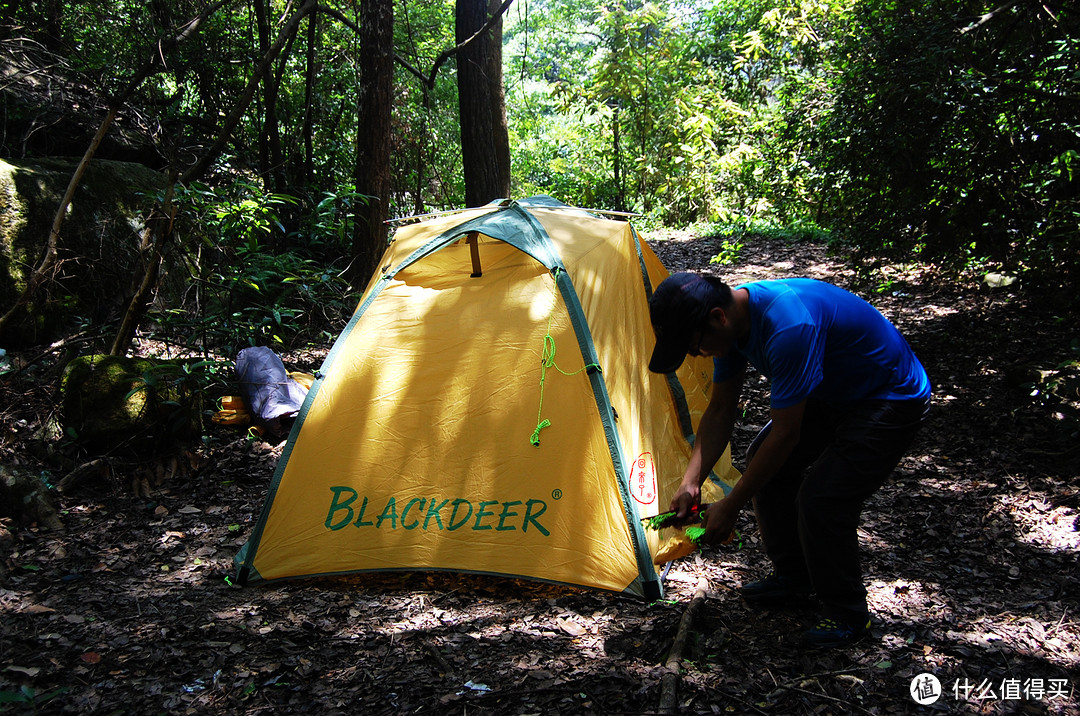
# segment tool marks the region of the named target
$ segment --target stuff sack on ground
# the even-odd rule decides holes
[[[303,405],[308,389],[291,377],[279,356],[268,347],[252,347],[241,350],[237,355],[236,372],[246,405],[255,422],[275,434],[285,433]]]

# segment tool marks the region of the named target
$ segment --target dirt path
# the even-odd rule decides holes
[[[1057,366],[1077,357],[1072,324],[1010,292],[943,284],[919,267],[894,267],[863,276],[828,257],[822,247],[771,241],[750,242],[731,269],[707,263],[716,248],[708,239],[672,239],[653,243],[669,267],[716,271],[732,281],[793,275],[815,275],[859,290],[900,326],[936,381],[936,399],[930,424],[891,482],[874,498],[861,531],[875,622],[871,639],[837,652],[801,652],[786,640],[815,615],[812,607],[770,612],[748,610],[732,589],[767,570],[751,516],[743,515],[741,547],[712,548],[676,563],[667,578],[667,596],[658,603],[546,585],[443,574],[416,574],[310,581],[241,589],[230,586],[231,561],[260,508],[280,448],[222,431],[208,466],[137,498],[126,475],[87,485],[62,499],[68,533],[58,536],[12,525],[0,551],[7,574],[0,579],[0,710],[43,713],[606,714],[654,712],[659,702],[665,657],[683,612],[702,577],[710,587],[695,639],[688,644],[678,701],[682,714],[1076,713],[1080,712],[1080,533],[1076,532],[1080,486],[1076,407],[1048,387],[1077,377],[1074,369]],[[34,464],[20,440],[39,413],[21,404],[2,410],[0,461]],[[752,389],[745,423],[735,438],[737,454],[765,420],[764,385]],[[934,706],[918,707],[908,692],[914,678],[934,674],[944,693]],[[0,402],[13,398],[17,386],[7,386]]]

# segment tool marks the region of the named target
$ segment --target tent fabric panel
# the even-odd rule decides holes
[[[538,368],[549,316],[562,370],[572,372],[583,367],[569,319],[545,269],[530,259],[516,266],[508,259],[487,264],[483,277],[435,287],[425,285],[429,259],[451,263],[456,252],[463,266],[469,261],[467,246],[453,246],[400,271],[363,313],[341,347],[298,436],[267,521],[253,566],[264,579],[362,569],[442,568],[510,574],[623,591],[639,574],[621,502],[609,487],[614,478],[587,373],[568,376],[548,371],[542,414],[553,423],[543,431],[539,449],[528,443],[539,409]],[[335,475],[335,484],[312,490],[322,475]],[[446,504],[424,524],[433,501]],[[473,342],[489,347],[475,356],[467,349]],[[471,519],[451,530],[471,508]],[[495,306],[478,296],[498,296]],[[497,254],[500,246],[494,243],[486,253]]]
[[[641,275],[641,261],[628,223],[589,216],[581,212],[537,208],[532,210],[544,227],[561,257],[580,300],[582,311],[603,376],[604,390],[617,418],[614,423],[618,437],[616,447],[622,454],[613,458],[620,466],[620,486],[642,561],[642,573],[648,581],[655,573],[650,556],[659,546],[659,534],[642,530],[640,517],[653,515],[666,508],[672,490],[661,495],[655,470],[657,463],[669,473],[674,474],[675,466],[668,453],[652,438],[664,435],[654,427],[667,424],[667,413],[652,414],[657,403],[642,386],[652,379],[644,369],[648,353],[640,354],[642,326],[651,337]],[[639,480],[642,470],[635,467],[644,460],[646,481]]]
[[[630,224],[620,221],[581,217],[573,213],[537,209],[534,213],[542,220],[578,289],[602,368],[626,454],[625,461],[633,466],[630,477],[633,504],[643,517],[665,510],[682,477],[692,449],[686,434],[688,423],[697,426],[711,393],[711,360],[690,357],[676,376],[685,393],[677,403],[665,376],[649,373],[647,363],[654,339],[647,307],[649,293],[669,274],[650,247],[639,239]],[[718,493],[706,487],[706,495],[712,500],[729,490],[739,476],[726,455],[716,466],[714,486],[722,488]],[[655,551],[662,536],[649,532],[650,548]],[[643,272],[649,278],[650,286],[643,283]]]
[[[672,391],[644,369],[651,346],[646,297],[668,272],[626,222],[606,220],[541,197],[462,211],[399,228],[348,327],[332,349],[305,404],[274,477],[266,506],[238,561],[253,578],[273,579],[389,569],[428,569],[497,574],[653,596],[661,588],[641,540],[639,514],[653,514],[628,496],[641,469],[655,471],[659,506],[665,508],[690,452]],[[535,372],[543,348],[517,332],[537,326],[545,295],[546,286],[557,364],[572,377],[549,369],[541,411],[520,398],[539,391],[536,378],[516,382],[529,368]],[[688,360],[674,378],[685,390],[685,411],[696,425],[708,399],[712,379],[704,360]],[[313,542],[296,532],[299,509],[310,523],[322,514],[323,532],[355,532],[353,539]],[[335,484],[334,503],[306,504],[313,481],[336,475],[355,482]],[[470,251],[462,239],[477,231],[483,276],[473,279]],[[534,429],[539,418],[551,419],[536,448],[517,433]],[[423,390],[408,387],[413,377],[437,397],[434,408],[415,407]],[[461,489],[488,491],[454,498],[442,497],[453,473]],[[405,551],[426,554],[427,566],[395,566]],[[738,476],[725,454],[716,484],[732,484]],[[461,408],[470,415],[467,427],[434,417]],[[483,368],[458,369],[478,342]],[[463,437],[484,436],[472,453],[456,449]],[[313,425],[335,421],[345,411],[344,427],[334,434]],[[537,542],[538,526],[571,542]],[[381,443],[411,446],[390,459]],[[486,324],[499,320],[508,302],[506,329],[491,330]],[[400,386],[389,396],[372,391],[390,380]],[[577,328],[566,309],[581,295]],[[383,401],[404,400],[411,406],[386,412]],[[327,554],[344,551],[349,553],[323,570]],[[467,521],[454,517],[454,506],[473,510]],[[603,372],[576,372],[595,359]],[[660,538],[649,531],[646,548],[655,551]],[[421,505],[432,534],[422,534]],[[549,271],[564,283],[561,299]],[[393,367],[404,351],[418,355]],[[549,489],[558,502],[535,497]],[[360,496],[370,483],[383,491]],[[494,409],[493,404],[518,406],[514,410]],[[393,348],[405,333],[409,345]],[[534,541],[523,540],[529,523]],[[493,360],[500,351],[514,360]]]
[[[630,463],[627,459],[616,423],[605,378],[601,369],[587,318],[574,286],[565,271],[559,271],[556,277],[569,313],[588,372],[615,473],[615,485],[621,498],[621,503],[633,544],[644,589],[659,596],[661,589],[650,557],[652,550],[648,542],[637,511],[630,498]]]
[[[685,401],[685,408],[688,412],[690,424],[696,429],[711,397],[713,369],[713,360],[707,357],[687,356],[683,364],[668,380],[674,380],[682,392],[681,397],[669,389],[670,401]],[[731,446],[729,445],[714,468],[709,480],[703,486],[703,501],[713,501],[730,492],[741,474],[731,463]],[[653,290],[670,274],[648,244],[640,242],[642,259]],[[693,436],[690,442],[680,442],[685,448],[684,468],[691,452]],[[645,355],[651,355],[653,334],[650,325],[647,334],[649,338]],[[676,414],[683,409],[680,404],[675,405]],[[661,399],[656,398],[657,405]]]

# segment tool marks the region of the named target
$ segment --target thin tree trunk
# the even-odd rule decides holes
[[[263,182],[264,190],[268,192],[274,191],[269,174],[269,168],[271,164],[269,141],[270,132],[277,130],[272,124],[274,115],[273,110],[274,101],[273,96],[274,90],[270,72],[263,74],[262,84],[263,118],[262,131],[258,132],[257,140],[258,156],[258,172]],[[269,22],[267,18],[267,8],[268,0],[255,0],[252,4],[254,10],[256,31],[259,55],[264,57],[268,54],[271,42]]]
[[[388,228],[385,222],[389,214],[391,118],[394,62],[393,43],[393,0],[363,0],[360,4],[360,58],[361,78],[357,100],[358,107],[356,191],[370,198],[358,208],[354,231],[354,260],[350,270],[350,277],[354,286],[362,287],[375,270],[385,248]]]
[[[317,51],[319,32],[319,13],[313,13],[308,20],[305,92],[305,111],[302,131],[304,150],[304,157],[300,180],[301,187],[306,191],[310,185],[313,174],[314,154],[314,142],[313,138],[314,124],[314,100],[316,79],[318,74]]]
[[[126,354],[148,309],[151,297],[158,284],[163,256],[163,247],[172,234],[176,211],[172,201],[175,184],[175,175],[167,188],[161,205],[153,208],[143,233],[143,240],[140,248],[145,264],[144,274],[139,286],[132,297],[110,349],[110,355],[118,356]]]
[[[614,181],[616,189],[616,208],[621,211],[626,211],[626,205],[621,160],[620,112],[619,106],[615,106],[612,119],[613,133],[613,167]]]
[[[203,175],[220,154],[231,137],[233,132],[242,119],[245,111],[254,97],[264,77],[285,46],[296,33],[301,21],[317,9],[317,0],[305,0],[302,4],[280,31],[277,39],[255,69],[244,91],[226,119],[216,140],[201,158],[181,176],[179,183],[184,184]]]
[[[462,48],[458,54],[458,90],[463,164],[467,206],[480,206],[499,198],[510,197],[510,165],[508,131],[506,119],[501,56],[502,26],[498,0],[456,0],[456,40]],[[488,25],[489,14],[499,17],[488,32],[477,35],[478,31]]]
[[[60,231],[68,208],[93,156],[103,140],[117,113],[115,106],[110,108],[72,176],[56,213],[48,235],[44,254],[40,263],[29,277],[26,286],[14,305],[0,318],[0,337],[4,328],[21,308],[30,303],[39,287],[45,280],[56,262],[58,256]]]
[[[134,74],[124,89],[112,99],[107,113],[74,173],[55,215],[46,243],[45,251],[41,262],[28,279],[26,287],[15,303],[0,319],[0,337],[19,310],[31,302],[38,289],[54,266],[58,254],[60,231],[69,206],[90,162],[112,124],[119,109],[141,84],[148,77],[160,66],[166,54],[197,32],[203,21],[230,0],[220,0],[183,26],[176,35],[155,44],[145,61]]]
[[[149,306],[149,299],[158,284],[162,259],[162,248],[166,239],[171,235],[175,210],[172,204],[172,194],[176,181],[170,182],[163,206],[148,224],[150,250],[146,252],[146,269],[143,279],[130,302],[110,351],[114,355],[125,353],[130,346]],[[279,34],[276,42],[270,46],[256,70],[239,102],[226,121],[225,127],[213,146],[196,164],[185,173],[181,181],[186,182],[200,176],[220,152],[254,95],[262,79],[268,74],[274,60],[294,37],[303,18],[314,12],[317,0],[308,0],[289,21]]]

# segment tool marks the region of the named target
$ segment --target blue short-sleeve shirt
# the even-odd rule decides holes
[[[798,278],[754,282],[735,287],[749,291],[750,333],[727,356],[715,359],[714,382],[722,382],[737,375],[749,362],[771,381],[771,407],[784,409],[811,397],[831,403],[876,399],[905,400],[930,398],[931,386],[925,370],[899,331],[876,309],[863,299],[841,288],[813,279]]]

